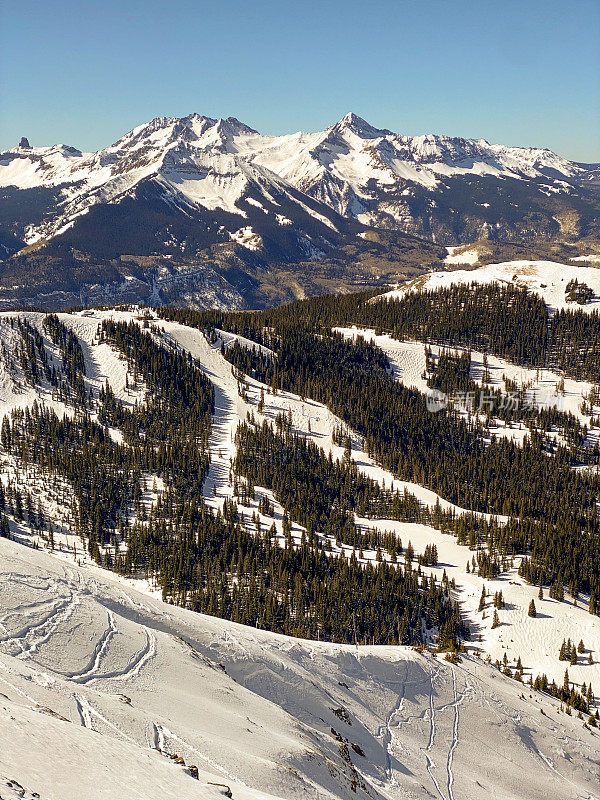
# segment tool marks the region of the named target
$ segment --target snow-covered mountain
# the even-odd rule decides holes
[[[126,198],[134,198],[136,187],[152,181],[154,192],[163,202],[186,214],[200,212],[220,212],[236,215],[239,229],[230,233],[252,250],[260,244],[250,242],[250,235],[243,237],[249,204],[266,216],[271,215],[276,226],[287,227],[292,221],[285,216],[284,206],[291,205],[334,231],[338,230],[333,213],[321,213],[314,202],[303,202],[293,187],[274,173],[240,153],[235,143],[240,137],[257,136],[256,132],[234,119],[215,120],[193,114],[183,119],[158,118],[136,128],[105,149],[89,155],[63,145],[47,148],[19,147],[2,156],[1,185],[27,189],[43,187],[61,187],[62,199],[59,208],[40,225],[32,225],[26,232],[26,243],[31,244],[63,232],[92,207],[101,204],[119,204]]]
[[[96,203],[117,203],[148,177],[157,181],[165,200],[183,208],[198,205],[209,211],[220,210],[246,218],[245,203],[250,199],[266,201],[269,206],[292,186],[345,216],[356,217],[369,224],[401,225],[417,186],[435,194],[449,178],[460,176],[507,178],[540,182],[539,192],[568,193],[571,181],[585,178],[588,170],[545,149],[509,147],[478,140],[429,135],[410,137],[375,128],[352,112],[323,132],[277,136],[265,136],[233,118],[215,120],[196,114],[183,118],[158,118],[136,128],[105,149],[89,155],[67,146],[40,147],[20,146],[0,156],[0,185],[24,189],[61,186],[63,197],[59,215],[42,225],[32,226],[25,237],[29,243],[57,234]],[[330,217],[313,207],[310,215],[332,227],[336,227]],[[272,208],[263,208],[265,214],[274,213],[279,225],[290,224]]]
[[[195,114],[183,118],[159,117],[130,131],[110,146],[90,154],[65,145],[37,148],[23,138],[18,147],[0,154],[0,250],[6,255],[0,273],[0,288],[15,289],[20,302],[43,303],[42,296],[67,291],[72,303],[96,285],[112,285],[108,295],[116,301],[123,279],[123,259],[144,267],[131,275],[151,288],[131,299],[148,299],[166,267],[170,281],[179,265],[220,272],[212,282],[215,287],[224,276],[229,288],[214,288],[213,295],[237,294],[248,304],[257,275],[248,271],[311,262],[322,264],[317,279],[334,274],[340,285],[339,266],[347,268],[359,285],[394,272],[406,274],[407,252],[431,267],[442,254],[427,250],[427,244],[402,239],[409,234],[445,246],[487,238],[498,241],[540,242],[597,235],[600,206],[594,170],[544,149],[509,147],[476,140],[433,135],[410,137],[376,128],[352,113],[322,132],[265,136],[234,118],[214,119]],[[306,268],[288,277],[297,297],[315,289],[306,285]],[[19,288],[42,272],[41,296],[24,296]],[[356,265],[364,255],[370,261],[366,276]],[[59,264],[74,280],[60,280]],[[147,258],[162,260],[149,273]],[[192,289],[186,276],[184,295]]]
[[[433,191],[449,177],[463,175],[537,179],[550,176],[564,179],[582,175],[585,170],[548,150],[491,145],[486,141],[430,135],[410,137],[375,128],[354,113],[350,113],[325,131],[314,134],[300,134],[248,142],[250,150],[260,150],[254,158],[291,182],[344,214],[361,217],[368,222],[378,222],[372,210],[384,201],[381,193],[389,195],[412,184]]]

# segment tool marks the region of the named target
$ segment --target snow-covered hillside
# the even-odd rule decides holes
[[[267,490],[257,487],[256,499],[245,506],[235,495],[230,469],[235,455],[234,433],[248,415],[273,423],[280,413],[291,419],[293,430],[317,444],[325,453],[342,460],[344,449],[334,441],[335,430],[346,429],[352,438],[352,458],[361,472],[391,490],[414,494],[423,505],[451,510],[459,514],[466,512],[429,489],[397,478],[379,466],[365,451],[363,441],[324,405],[286,392],[272,393],[269,387],[246,375],[241,382],[222,355],[221,345],[229,346],[237,337],[222,332],[212,345],[200,331],[172,322],[155,319],[154,324],[164,331],[164,342],[192,355],[215,388],[215,407],[209,444],[211,464],[204,488],[205,502],[215,509],[221,508],[224,499],[235,499],[248,529],[254,531],[253,515],[258,515],[264,529],[274,525],[283,543],[283,509]],[[574,610],[569,603],[549,602],[544,617],[549,623],[540,622],[535,630],[552,629],[538,640],[523,640],[521,615],[506,615],[504,649],[516,659],[520,654],[529,676],[544,672],[559,682],[564,670],[556,657],[562,638],[574,638],[578,629],[584,630],[591,619],[583,607]],[[96,392],[107,382],[125,405],[144,401],[144,385],[133,386],[124,361],[104,342],[98,342],[98,327],[103,319],[112,318],[128,321],[140,318],[134,312],[86,311],[78,314],[61,314],[60,319],[79,336],[86,360],[88,386]],[[464,571],[471,554],[468,548],[458,545],[452,536],[424,526],[388,520],[357,519],[360,526],[395,531],[405,546],[411,541],[417,555],[434,542],[441,554],[442,568],[456,580],[466,618],[478,631],[482,623],[475,604],[486,581]],[[17,478],[22,486],[41,498],[47,515],[56,520],[55,542],[58,550],[77,551],[79,561],[87,557],[78,537],[69,532],[70,509],[67,490],[48,492],[30,464],[26,469],[6,458],[3,467],[4,480]],[[425,367],[424,344],[401,342],[348,328],[346,335],[364,334],[388,354],[397,379],[424,392],[428,389],[421,375]],[[3,410],[30,405],[37,399],[62,414],[71,410],[55,400],[49,390],[42,387],[24,392],[16,388],[4,394]],[[497,581],[499,588],[515,598],[514,609],[523,611],[531,599],[537,598],[537,590],[516,575],[517,561],[509,579]],[[500,384],[500,373],[522,382],[532,379],[530,372],[491,357],[488,368]],[[565,403],[586,423],[578,407],[587,385],[568,380],[565,387]],[[594,657],[592,666],[585,666],[579,680],[600,685],[600,661]],[[476,646],[483,656],[499,657],[499,644],[496,634]],[[22,525],[14,525],[13,532],[21,541],[45,545],[40,536],[30,535]],[[149,505],[155,501],[159,478],[147,475],[144,488]],[[273,504],[273,514],[260,513],[259,500],[266,495]],[[328,540],[330,551],[350,556],[352,549]],[[520,425],[506,429],[505,434],[517,439],[528,431]],[[539,377],[540,390],[556,388],[544,371]],[[363,563],[376,562],[376,552],[364,549]],[[27,313],[28,320],[41,326],[43,314]],[[302,528],[294,523],[292,527],[296,543],[301,540]],[[589,638],[590,652],[600,651],[600,642]],[[121,442],[121,432],[113,428],[110,436]],[[143,580],[138,585],[149,591],[152,585]],[[478,378],[476,358],[472,377]],[[518,651],[511,641],[521,642]],[[4,314],[4,324],[12,315]]]
[[[558,702],[506,677],[485,661],[506,658],[511,669],[521,657],[525,680],[542,672],[561,683],[565,665],[557,659],[562,639],[584,640],[585,651],[569,669],[572,682],[600,687],[600,639],[594,617],[572,601],[538,600],[538,590],[516,575],[517,562],[497,580],[486,580],[465,569],[473,554],[452,536],[424,525],[357,518],[358,526],[396,532],[405,548],[410,541],[417,555],[435,543],[440,564],[424,570],[455,581],[454,595],[474,637],[459,664],[401,647],[354,647],[291,639],[162,604],[151,581],[120,578],[94,565],[73,529],[72,493],[64,482],[44,480],[32,465],[1,455],[0,478],[31,492],[55,527],[51,555],[47,538],[11,518],[12,541],[0,538],[0,719],[11,748],[0,753],[0,797],[21,791],[44,799],[186,797],[274,800],[297,798],[470,798],[595,798],[600,775],[598,733],[562,711]],[[153,318],[158,342],[191,354],[216,389],[209,446],[211,461],[204,487],[205,502],[216,510],[234,496],[231,473],[236,427],[249,415],[272,422],[283,412],[295,431],[340,459],[344,451],[334,440],[335,429],[346,429],[352,440],[351,455],[360,471],[389,488],[409,489],[424,505],[452,507],[428,489],[396,480],[369,457],[360,438],[322,405],[236,374],[221,352],[237,338],[220,330],[212,343],[197,329]],[[129,311],[93,310],[60,315],[61,322],[78,337],[86,364],[86,387],[97,393],[107,382],[126,407],[145,402],[145,388],[116,350],[97,336],[101,322],[107,318],[146,323],[138,309]],[[45,383],[28,385],[18,358],[6,361],[6,353],[17,346],[16,313],[0,315],[4,375],[0,414],[41,401],[61,414],[74,412]],[[423,346],[376,337],[374,342],[388,352],[397,378],[422,389]],[[281,541],[283,509],[266,489],[257,486],[255,499],[237,503],[244,527],[253,533],[257,516],[264,529],[274,524]],[[149,509],[165,487],[158,476],[143,475],[143,500]],[[501,590],[505,601],[498,626],[492,628],[492,595]],[[43,315],[28,312],[20,316],[44,334]],[[352,549],[328,540],[330,552],[350,556]],[[46,336],[45,343],[57,368],[62,358]],[[526,608],[535,597],[539,616],[530,619]],[[361,561],[376,563],[376,553],[365,548]],[[483,586],[490,597],[482,612],[478,606]],[[64,757],[57,758],[50,745],[60,739]],[[270,499],[272,512],[258,509],[262,498]],[[291,534],[298,544],[303,530],[294,523]],[[109,428],[110,436],[121,442],[120,430]]]
[[[381,296],[382,299],[403,297],[407,292],[421,290],[434,290],[457,284],[486,284],[491,283],[508,284],[526,288],[542,298],[551,311],[570,308],[591,312],[600,308],[600,269],[593,267],[570,265],[549,261],[522,260],[487,265],[470,270],[436,271],[419,277]],[[572,280],[587,285],[592,290],[594,295],[590,301],[582,305],[567,299],[567,286]]]
[[[484,373],[486,377],[485,385],[490,389],[505,390],[506,380],[512,381],[517,387],[527,387],[524,394],[536,408],[554,408],[575,415],[582,425],[590,427],[592,417],[600,413],[600,408],[594,406],[589,410],[594,413],[583,413],[582,407],[589,406],[589,397],[594,385],[590,382],[571,379],[549,369],[536,369],[519,366],[497,356],[484,354],[475,350],[468,350],[471,358],[470,378],[478,385],[482,386]],[[434,396],[436,392],[427,385],[426,372],[426,349],[436,356],[448,349],[439,345],[410,341],[400,341],[386,334],[377,334],[372,329],[354,327],[348,328],[335,328],[350,340],[361,337],[375,345],[386,354],[393,370],[395,378],[408,387],[416,389],[424,394]],[[520,439],[527,432],[519,422],[507,430]],[[590,431],[591,437],[599,437],[600,431],[597,427]],[[466,352],[466,348],[453,347],[452,351],[460,354]],[[495,428],[496,436],[501,429]]]
[[[557,702],[522,687],[481,662],[466,657],[457,665],[403,648],[342,646],[290,639],[172,607],[140,594],[109,574],[0,539],[0,716],[5,746],[0,754],[0,791],[3,796],[39,797],[43,800],[186,798],[232,797],[236,800],[269,800],[295,798],[467,798],[596,798],[598,782],[598,734],[561,712]]]

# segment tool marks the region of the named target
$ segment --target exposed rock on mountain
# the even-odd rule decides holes
[[[95,153],[84,153],[71,146],[31,147],[24,136],[18,148],[0,154],[0,253],[6,258],[0,266],[1,300],[57,305],[94,297],[141,299],[151,295],[154,301],[220,302],[218,284],[226,281],[225,295],[238,294],[236,306],[264,305],[328,288],[344,289],[408,276],[441,263],[447,246],[484,239],[497,242],[541,243],[597,236],[600,201],[595,165],[575,164],[545,149],[507,147],[477,140],[428,135],[410,137],[377,128],[351,113],[322,133],[264,136],[233,117],[216,120],[193,113],[185,118],[158,118],[136,128],[110,146]]]

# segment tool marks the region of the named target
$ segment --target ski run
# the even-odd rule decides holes
[[[0,796],[51,800],[233,797],[237,800],[438,798],[442,800],[568,798],[587,800],[599,797],[598,733],[562,711],[559,701],[504,676],[492,663],[505,655],[512,666],[521,658],[525,678],[544,673],[561,684],[565,665],[556,659],[562,640],[585,641],[586,657],[568,669],[572,682],[600,687],[600,628],[584,601],[538,599],[538,590],[517,575],[518,561],[495,581],[481,578],[465,568],[472,554],[452,536],[422,524],[356,518],[358,526],[393,532],[418,555],[431,543],[437,546],[439,564],[424,570],[456,581],[455,598],[473,633],[459,664],[406,647],[333,644],[293,639],[164,604],[150,579],[124,579],[95,565],[70,529],[74,505],[68,485],[58,480],[47,486],[34,466],[1,456],[1,481],[16,481],[38,499],[54,526],[54,552],[24,524],[11,520],[11,540],[0,538],[0,728],[4,744],[0,757]],[[368,457],[361,439],[324,406],[238,375],[222,354],[237,338],[221,331],[213,342],[196,329],[154,318],[162,344],[190,354],[215,388],[215,406],[209,443],[210,467],[204,485],[205,502],[215,510],[233,497],[232,466],[237,426],[251,414],[260,422],[285,414],[294,430],[340,460],[345,450],[333,442],[336,429],[345,429],[352,440],[351,456],[361,472],[389,488],[410,491],[425,505],[463,512],[429,489],[394,478]],[[129,381],[127,361],[97,335],[102,320],[140,321],[143,315],[135,309],[59,314],[59,318],[78,338],[85,357],[87,386],[97,392],[108,383],[118,399],[130,406],[144,402],[145,385]],[[55,398],[49,386],[30,387],[5,355],[15,343],[10,319],[18,313],[1,313],[0,416],[37,402],[69,416],[74,409]],[[399,342],[365,329],[345,328],[345,337],[364,336],[387,353],[396,379],[424,392],[425,345],[417,342]],[[488,356],[492,384],[507,378],[555,394],[559,375],[528,370]],[[257,487],[256,499],[239,508],[246,528],[254,530],[253,514],[268,528],[274,523],[281,541],[283,510],[268,490]],[[476,271],[433,274],[425,286],[443,285],[444,280],[496,280],[508,271],[501,265]],[[566,380],[560,401],[583,420],[580,406],[592,385]],[[160,478],[146,473],[143,477],[143,500],[150,508],[164,489]],[[494,628],[491,597],[500,590],[506,603]],[[41,331],[44,314],[20,311],[19,316]],[[560,307],[558,290],[548,281],[544,297],[554,309]],[[476,381],[484,355],[472,352],[472,376]],[[259,513],[258,503],[266,494],[274,513]],[[352,549],[332,543],[331,551],[349,556]],[[303,530],[294,522],[292,536],[299,543]],[[376,553],[365,549],[362,561],[375,561]],[[483,587],[489,598],[482,612],[479,606]],[[534,619],[527,614],[534,597],[538,613]],[[540,280],[532,265],[521,274]],[[519,441],[517,427],[504,432]]]

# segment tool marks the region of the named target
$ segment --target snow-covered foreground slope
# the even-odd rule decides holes
[[[456,665],[400,647],[355,647],[294,640],[161,604],[95,567],[83,567],[0,539],[0,722],[4,745],[0,752],[0,795],[9,797],[8,782],[20,784],[26,798],[37,792],[42,800],[97,798],[214,798],[230,793],[235,800],[279,798],[524,798],[596,798],[599,778],[598,735],[559,710],[558,703],[508,679],[491,667],[466,657]],[[199,781],[186,772],[191,764],[198,766]],[[187,766],[167,757],[176,753]]]
[[[600,268],[570,265],[547,261],[511,261],[498,264],[491,264],[471,270],[439,271],[433,272],[415,279],[388,293],[378,296],[377,300],[403,297],[407,292],[421,290],[435,290],[457,284],[486,284],[490,283],[509,284],[526,288],[541,297],[552,311],[569,308],[589,312],[600,308]],[[566,287],[574,279],[589,286],[594,294],[594,298],[584,305],[566,301]]]

